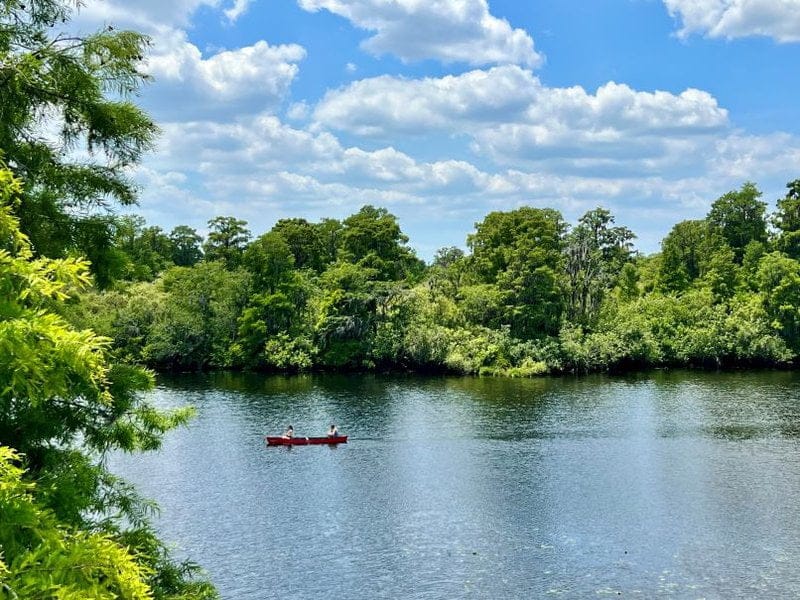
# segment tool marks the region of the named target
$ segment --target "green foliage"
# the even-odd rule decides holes
[[[169,236],[172,246],[172,260],[175,265],[187,267],[192,266],[200,261],[203,256],[201,248],[202,237],[198,235],[195,229],[185,225],[178,225],[170,232]]]
[[[491,284],[477,284],[462,287],[459,291],[459,306],[467,322],[491,328],[500,328],[505,312],[505,300],[506,294],[495,285]]]
[[[713,203],[707,218],[709,225],[720,232],[734,252],[737,263],[741,264],[745,247],[751,242],[767,242],[767,225],[765,216],[766,204],[758,199],[762,194],[752,182],[746,182],[739,191],[731,191],[722,196]]]
[[[330,367],[352,368],[365,366],[378,321],[378,304],[383,298],[382,290],[375,280],[379,275],[378,270],[341,261],[331,265],[320,277],[321,293],[316,303],[315,312],[317,316],[315,328],[318,340],[322,365]]]
[[[253,295],[238,321],[239,339],[232,347],[235,363],[248,368],[302,370],[310,368],[317,353],[317,349],[312,340],[313,334],[311,313],[308,304],[313,291],[311,283],[300,272],[288,272],[281,284],[276,284],[274,291]]]
[[[281,235],[285,241],[293,257],[293,263],[296,269],[311,269],[320,273],[327,265],[335,259],[336,242],[334,240],[334,249],[332,253],[326,248],[325,237],[326,230],[330,230],[332,224],[319,225],[311,224],[306,219],[298,218],[294,219],[282,219],[277,222],[271,231]],[[338,226],[334,229],[338,232]]]
[[[796,259],[800,258],[800,179],[796,179],[786,185],[788,190],[786,196],[777,202],[777,210],[773,218],[774,225],[778,228],[779,232],[776,242],[776,248],[792,258]]]
[[[206,261],[222,261],[228,269],[234,269],[240,265],[245,247],[251,236],[250,231],[246,228],[247,222],[228,216],[218,216],[208,221],[210,230],[203,248]]]
[[[264,370],[355,369],[405,369],[528,377],[546,372],[605,370],[661,365],[717,366],[789,363],[800,346],[797,262],[787,254],[774,253],[764,234],[764,208],[755,185],[749,184],[716,200],[707,219],[677,223],[663,241],[661,254],[640,257],[632,248],[633,232],[615,224],[613,215],[602,207],[588,211],[570,231],[556,210],[526,207],[487,215],[467,241],[471,254],[454,247],[437,250],[432,265],[425,270],[410,250],[396,218],[387,211],[367,205],[343,221],[284,219],[249,244],[244,222],[229,216],[213,220],[205,260],[190,267],[168,269],[154,284],[118,285],[113,291],[83,294],[83,302],[64,312],[74,321],[111,337],[116,355],[161,369],[239,368]],[[145,270],[167,256],[164,233],[133,219],[125,229],[117,222],[117,250]],[[199,258],[197,233],[187,227],[181,231],[190,262]],[[775,222],[792,229],[793,184]],[[168,238],[174,258],[176,241]]]
[[[243,265],[253,276],[253,282],[256,290],[273,292],[277,289],[278,285],[289,277],[295,266],[295,258],[285,239],[282,234],[273,231],[263,235],[247,246],[242,259]]]
[[[163,316],[154,322],[142,354],[145,360],[162,368],[177,370],[194,370],[209,367],[229,367],[234,363],[230,348],[237,338],[238,322],[249,296],[251,276],[242,270],[229,271],[223,262],[203,262],[191,268],[174,267],[165,272],[160,282],[160,289],[164,292]]]
[[[24,189],[15,210],[37,253],[60,258],[72,250],[89,257],[99,285],[107,285],[116,274],[114,270],[116,257],[106,257],[103,252],[110,246],[102,241],[104,224],[93,217],[85,219],[88,209],[113,201],[131,205],[136,199],[136,189],[126,172],[153,143],[158,130],[150,118],[126,98],[136,93],[147,77],[140,68],[149,40],[136,32],[107,29],[88,35],[70,36],[62,33],[61,23],[70,19],[76,4],[65,0],[35,0],[31,2],[4,0],[0,5],[0,68],[2,74],[0,112],[0,153],[15,174],[24,181]]]
[[[152,599],[152,593],[148,582],[149,572],[129,550],[106,534],[88,532],[66,526],[57,519],[54,514],[35,499],[36,486],[24,480],[19,455],[8,447],[0,446],[0,549],[0,590],[2,597],[17,598],[53,598],[81,600]]]
[[[401,231],[396,218],[385,209],[366,205],[357,213],[344,220],[340,236],[342,257],[347,261],[374,271],[376,279],[385,280],[399,280],[421,272],[421,264],[407,245],[408,239]]]
[[[568,316],[570,321],[586,325],[592,323],[598,314],[605,294],[614,287],[622,269],[632,258],[632,241],[636,236],[626,227],[612,227],[615,217],[607,210],[598,208],[586,213],[579,221],[578,225],[566,236],[566,262],[568,305]],[[628,287],[626,293],[633,293],[631,278],[632,274],[628,271]]]
[[[171,238],[164,233],[159,227],[146,227],[144,219],[138,216],[125,216],[117,219],[115,223],[115,248],[125,254],[127,261],[127,267],[124,279],[139,281],[151,281],[165,269],[173,264],[173,256],[175,249]]]
[[[144,557],[121,543],[123,523],[133,532],[141,529],[146,506],[133,491],[106,472],[101,459],[108,450],[136,451],[158,449],[164,432],[185,422],[192,412],[188,409],[161,413],[142,399],[140,392],[153,386],[152,375],[138,367],[111,362],[109,341],[90,330],[73,328],[58,312],[74,293],[90,283],[87,264],[81,260],[35,258],[27,237],[21,232],[10,206],[22,188],[7,170],[0,170],[0,437],[4,445],[0,449],[0,590],[15,598],[179,598],[187,589],[205,590],[210,599],[214,592],[206,583],[178,580],[175,595],[158,586],[159,568],[175,568],[165,555]]]
[[[772,322],[773,327],[781,332],[792,348],[797,349],[800,345],[800,263],[779,252],[773,252],[764,256],[760,261],[756,277],[757,284],[763,298],[763,306]]]
[[[729,247],[719,231],[710,225],[707,221],[694,220],[677,223],[663,241],[658,280],[659,289],[666,292],[682,292],[686,290],[709,269],[708,259],[718,253],[726,253]]]
[[[686,294],[680,298],[652,294],[620,307],[605,317],[594,332],[586,333],[575,327],[567,327],[560,333],[566,369],[580,371],[618,369],[636,366],[689,365],[718,367],[733,364],[781,364],[791,359],[792,354],[771,326],[765,312],[758,303],[748,299],[734,301],[729,305],[716,303],[710,290],[698,290]]]
[[[519,338],[530,339],[557,332],[564,306],[562,287],[562,236],[565,226],[559,213],[551,209],[538,209],[525,207],[507,213],[497,212],[490,213],[483,222],[476,225],[476,232],[468,237],[468,243],[472,251],[472,267],[483,283],[496,284],[503,295],[502,323],[510,325],[512,334]]]
[[[625,302],[629,302],[638,298],[641,292],[640,287],[640,282],[642,277],[636,266],[630,262],[626,262],[623,266],[619,274],[617,285],[618,296],[621,301]]]

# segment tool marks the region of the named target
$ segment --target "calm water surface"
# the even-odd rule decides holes
[[[159,531],[183,555],[203,564],[226,600],[286,597],[409,598],[439,599],[567,597],[800,598],[800,376],[788,373],[659,373],[645,376],[521,380],[358,376],[275,377],[228,375],[163,378],[152,399],[161,407],[195,404],[199,414],[189,427],[169,434],[160,453],[114,457],[110,465],[162,505]],[[264,447],[263,434],[278,433],[290,422],[298,435],[323,435],[331,421],[351,437],[343,446]]]

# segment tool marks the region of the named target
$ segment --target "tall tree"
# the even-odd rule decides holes
[[[480,223],[476,224],[476,232],[468,237],[468,244],[472,251],[472,261],[476,273],[483,283],[495,284],[504,296],[504,322],[510,326],[513,335],[523,338],[533,338],[557,332],[564,306],[561,277],[564,222],[558,210],[523,207],[510,212],[492,212]]]
[[[773,222],[780,231],[776,241],[777,248],[794,259],[800,258],[800,178],[786,184],[788,189],[786,196],[777,202],[777,210],[773,218]]]
[[[341,244],[342,223],[336,219],[328,218],[323,218],[316,226],[321,241],[323,252],[323,264],[328,265],[337,261],[339,248]]]
[[[282,235],[274,231],[270,231],[249,244],[245,250],[242,261],[244,266],[253,276],[253,282],[256,290],[260,292],[266,291],[272,293],[277,289],[278,285],[287,279],[295,266],[295,259],[291,249]]]
[[[176,266],[192,266],[200,261],[203,256],[201,248],[202,237],[192,228],[186,225],[178,225],[170,232],[169,237],[173,246],[173,252],[172,259]]]
[[[127,256],[129,264],[127,271],[127,277],[132,280],[143,281],[150,281],[165,269],[172,264],[172,258],[174,250],[172,240],[157,226],[147,226],[143,217],[130,215],[117,218],[115,222],[115,246]]]
[[[752,182],[747,182],[737,191],[731,191],[723,195],[713,203],[707,218],[708,223],[720,232],[734,252],[737,263],[741,264],[745,248],[751,241],[762,242],[767,241],[766,203],[758,199],[763,195]]]
[[[301,218],[293,218],[289,219],[280,219],[270,231],[281,234],[294,257],[294,266],[298,269],[311,268],[319,273],[329,261],[319,226],[311,223]]]
[[[246,228],[247,222],[230,216],[218,216],[208,221],[210,231],[204,245],[205,261],[223,261],[228,269],[232,269],[240,265],[243,252],[251,236],[250,231]]]
[[[1,0],[0,8],[0,152],[12,171],[24,180],[24,188],[15,211],[36,252],[61,257],[71,248],[87,251],[85,229],[69,226],[81,220],[88,209],[114,201],[125,205],[135,203],[136,189],[126,172],[153,143],[158,128],[144,111],[128,100],[148,78],[140,68],[148,43],[146,36],[130,31],[117,31],[112,26],[90,35],[69,35],[62,32],[77,3],[66,0]]]
[[[773,252],[762,256],[756,276],[757,284],[762,296],[764,307],[773,324],[780,332],[789,345],[796,350],[800,347],[800,263],[779,252]]]
[[[614,217],[607,209],[598,208],[583,214],[576,227],[566,236],[566,268],[568,279],[568,299],[569,317],[574,323],[589,324],[596,317],[605,294],[615,286],[624,265],[631,260],[633,254],[632,241],[636,237],[628,227],[614,226]]]
[[[14,452],[0,446],[0,587],[3,597],[34,598],[115,598],[211,598],[213,593],[209,586],[185,581],[177,567],[163,561],[163,546],[155,539],[143,513],[145,507],[132,490],[107,471],[102,457],[110,450],[130,451],[159,448],[163,432],[185,421],[190,411],[162,412],[149,405],[138,393],[152,386],[152,375],[138,368],[112,362],[105,339],[88,330],[76,330],[52,310],[69,300],[70,294],[90,284],[86,262],[76,259],[37,259],[10,208],[21,189],[9,171],[0,169],[0,358],[0,440]],[[167,574],[178,576],[165,586]],[[115,520],[114,514],[121,514],[126,522]]]
[[[357,213],[344,220],[341,235],[341,250],[345,260],[376,271],[378,280],[399,280],[420,269],[420,262],[415,256],[412,249],[407,246],[408,238],[401,230],[397,218],[385,209],[366,205]]]
[[[706,220],[688,220],[676,224],[662,242],[661,260],[659,270],[658,285],[664,292],[682,292],[707,271],[710,257],[729,248],[719,229],[712,227]]]
[[[163,318],[153,325],[148,341],[142,352],[146,360],[163,368],[178,370],[231,367],[230,347],[236,340],[238,327],[237,323],[250,295],[250,275],[242,269],[229,270],[222,261],[201,262],[193,267],[174,267],[166,271],[158,282],[165,295]]]
[[[379,304],[386,299],[386,288],[376,281],[378,275],[375,270],[340,260],[331,266],[320,276],[321,294],[317,301],[316,309],[318,314],[316,332],[321,352],[322,363],[326,366],[339,367],[363,367],[372,345],[379,317]]]

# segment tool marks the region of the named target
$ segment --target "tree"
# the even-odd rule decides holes
[[[629,228],[620,226],[612,227],[615,218],[607,209],[598,208],[583,214],[576,227],[566,236],[566,263],[569,317],[572,322],[586,325],[592,322],[596,317],[605,294],[614,287],[624,265],[630,261],[633,255],[632,242],[635,236]]]
[[[626,262],[621,269],[617,282],[618,298],[624,302],[629,302],[634,300],[639,297],[640,293],[640,287],[639,287],[641,276],[635,264],[631,262]]]
[[[756,276],[758,288],[762,295],[764,307],[775,328],[780,331],[790,347],[797,349],[800,345],[800,263],[779,252],[773,252],[762,256]]]
[[[777,202],[777,210],[773,218],[773,222],[780,232],[776,241],[777,248],[794,259],[800,258],[800,178],[786,184],[788,190],[786,196]]]
[[[237,360],[248,368],[289,369],[296,370],[310,368],[317,351],[313,343],[313,325],[308,305],[314,289],[305,272],[290,271],[271,290],[251,296],[239,320],[238,338],[233,350]]]
[[[151,598],[151,592],[163,599],[196,592],[197,599],[215,596],[208,585],[189,582],[179,576],[171,593],[158,583],[162,574],[180,567],[164,561],[163,546],[155,539],[144,515],[147,508],[131,488],[105,470],[104,454],[111,450],[133,451],[158,448],[164,432],[186,421],[191,411],[184,409],[167,413],[155,409],[138,394],[153,385],[152,375],[139,368],[111,362],[107,340],[88,330],[76,330],[51,309],[61,309],[73,292],[91,284],[86,262],[73,258],[58,260],[35,258],[29,241],[9,207],[23,190],[9,171],[0,169],[0,426],[0,463],[0,586],[13,597],[53,597],[54,587],[62,597]],[[110,515],[121,514],[122,522]]]
[[[767,238],[766,203],[759,200],[762,194],[752,182],[745,182],[739,191],[731,191],[722,196],[713,203],[707,218],[708,223],[714,228],[720,232],[734,252],[736,263],[741,264],[745,248],[751,241],[765,242]]]
[[[377,270],[343,261],[339,261],[330,266],[320,277],[321,294],[316,300],[316,334],[323,364],[327,366],[352,368],[365,366],[370,351],[381,314],[381,305],[385,306],[392,295],[393,285],[377,281]]]
[[[512,335],[526,339],[557,333],[564,306],[561,276],[563,234],[565,226],[560,214],[555,210],[524,207],[510,212],[492,212],[480,223],[476,224],[476,232],[468,237],[468,244],[472,250],[472,263],[476,274],[483,283],[495,284],[504,297],[503,322],[510,325]]]
[[[463,259],[465,255],[464,251],[456,247],[452,246],[438,249],[434,256],[433,265],[438,267],[447,268],[459,261]]]
[[[328,218],[324,218],[315,226],[318,230],[323,251],[322,256],[324,265],[329,265],[337,261],[339,248],[341,244],[341,235],[343,227],[341,222],[335,219]]]
[[[197,233],[195,229],[185,225],[180,225],[173,228],[169,235],[173,248],[172,260],[176,266],[192,266],[199,262],[203,256],[201,248],[202,237]]]
[[[12,171],[25,182],[14,211],[20,218],[22,230],[29,234],[33,249],[39,254],[62,257],[70,249],[77,248],[85,253],[93,248],[85,235],[86,227],[78,227],[88,209],[114,201],[127,205],[136,202],[136,189],[126,173],[152,145],[158,129],[148,115],[128,100],[148,78],[140,68],[148,41],[145,36],[131,31],[118,31],[110,27],[89,35],[75,36],[62,33],[62,24],[70,19],[76,3],[65,0],[35,0],[31,2],[3,0],[0,6],[0,153]],[[96,247],[91,266],[95,271],[101,257]],[[77,148],[86,152],[71,152]],[[95,229],[96,222],[87,226]]]
[[[249,230],[245,228],[248,222],[228,216],[218,216],[208,221],[210,232],[204,245],[205,261],[222,261],[228,269],[235,269],[241,262],[242,255],[251,234]]]
[[[467,274],[469,261],[463,250],[455,247],[437,249],[432,266],[427,271],[427,281],[429,289],[432,293],[440,292],[454,299],[460,291]]]
[[[143,217],[132,215],[116,218],[114,239],[116,249],[122,251],[128,258],[127,279],[139,281],[151,281],[166,268],[172,264],[172,258],[174,251],[172,240],[157,226],[147,227]]]
[[[283,236],[275,231],[271,231],[261,236],[247,246],[242,259],[243,266],[252,274],[255,287],[258,291],[265,291],[274,292],[280,283],[286,279],[292,271],[295,265],[295,258],[289,246]]]
[[[36,485],[24,481],[24,470],[18,466],[22,458],[11,449],[0,445],[0,523],[0,547],[4,551],[0,558],[0,587],[4,597],[21,598],[54,598],[54,589],[58,589],[60,597],[124,598],[134,600],[147,600],[152,598],[144,566],[138,563],[132,553],[108,535],[70,530],[36,499]]]
[[[719,251],[723,251],[729,246],[718,230],[710,226],[708,222],[703,220],[689,220],[676,224],[662,242],[661,262],[659,269],[659,288],[664,291],[671,292],[681,292],[687,290],[692,283],[706,272],[708,259]]]
[[[277,222],[271,231],[282,236],[293,255],[295,268],[299,269],[310,268],[319,273],[330,262],[319,226],[310,223],[306,220],[301,218],[293,218],[291,219],[282,219]]]
[[[114,281],[124,276],[128,265],[128,260],[124,253],[115,246],[114,241],[115,222],[113,217],[109,216],[97,215],[72,222],[72,238],[76,246],[68,253],[74,256],[84,256],[89,261],[95,284],[102,289],[110,287]]]
[[[344,259],[374,271],[378,280],[400,280],[420,270],[420,262],[414,255],[413,251],[407,246],[408,238],[401,230],[396,218],[385,209],[366,205],[357,213],[344,220],[341,235],[341,249]]]
[[[149,338],[142,352],[146,361],[163,369],[172,370],[203,369],[209,367],[223,368],[232,366],[231,346],[237,339],[238,321],[250,295],[251,276],[242,269],[228,270],[221,261],[199,263],[193,267],[174,267],[167,270],[159,281],[161,289],[165,294],[162,318],[152,326]]]

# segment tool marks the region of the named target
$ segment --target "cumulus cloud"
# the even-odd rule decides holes
[[[157,120],[178,118],[191,119],[212,116],[230,119],[242,112],[256,113],[267,108],[274,109],[284,100],[299,70],[298,64],[306,57],[306,49],[296,44],[271,45],[262,40],[247,46],[231,49],[202,50],[190,41],[187,30],[196,11],[202,7],[216,10],[224,21],[233,22],[246,12],[253,0],[139,0],[134,3],[121,0],[92,1],[80,9],[72,26],[79,31],[95,30],[111,23],[118,29],[130,28],[149,35],[152,43],[143,69],[155,78],[155,83],[142,89],[143,104]]]
[[[233,123],[219,123],[207,121],[166,123],[163,127],[164,134],[157,162],[160,168],[169,171],[195,170],[208,178],[231,177],[244,179],[282,172],[290,172],[357,187],[362,186],[370,188],[381,186],[410,193],[444,189],[457,185],[488,189],[491,177],[467,162],[451,160],[430,163],[418,161],[409,155],[389,146],[373,150],[345,146],[330,132],[313,132],[292,127],[267,113]]]
[[[314,110],[314,119],[326,126],[354,132],[360,135],[380,137],[397,134],[424,134],[433,129],[456,129],[458,123],[497,122],[519,119],[543,88],[530,71],[511,65],[486,70],[476,70],[459,75],[412,80],[389,76],[384,76],[360,80],[340,89],[328,92]]]
[[[764,36],[771,37],[779,42],[800,42],[800,0],[663,0],[670,14],[680,20],[682,24],[679,35],[684,37],[696,32],[714,38],[725,38],[730,39],[751,36]]]
[[[534,49],[533,38],[522,29],[513,29],[507,21],[491,15],[486,0],[394,0],[390,2],[383,0],[298,0],[299,5],[305,10],[313,12],[324,9],[348,19],[356,26],[376,33],[361,44],[364,49],[376,55],[392,54],[407,62],[428,59],[434,59],[447,63],[460,62],[473,65],[512,63],[533,67],[542,63],[542,57]]]
[[[232,23],[245,13],[252,0],[137,0],[133,2],[122,0],[107,0],[100,2],[91,2],[79,9],[78,23],[111,23],[122,26],[148,30],[158,29],[166,26],[183,27],[188,26],[191,16],[202,6],[218,10]]]
[[[275,107],[284,99],[306,53],[302,47],[295,44],[272,46],[263,41],[234,50],[227,50],[205,57],[197,47],[188,41],[185,32],[178,30],[161,32],[159,44],[147,61],[146,70],[156,79],[156,84],[146,90],[145,101],[158,118],[173,118],[178,115],[190,119],[203,115],[237,114],[242,111],[253,112]]]
[[[554,88],[545,86],[529,71],[512,64],[485,70],[476,70],[456,76],[408,80],[387,76],[363,80],[328,93],[315,108],[314,117],[318,126],[384,139],[405,135],[427,136],[434,132],[471,137],[473,150],[503,164],[518,165],[540,161],[557,162],[571,170],[593,170],[615,168],[655,170],[677,162],[692,162],[687,156],[702,143],[710,143],[728,124],[727,111],[707,92],[689,88],[678,95],[664,91],[644,92],[611,81],[592,94],[580,87]]]

